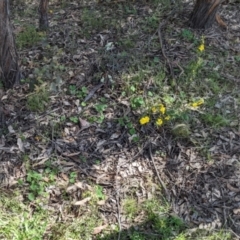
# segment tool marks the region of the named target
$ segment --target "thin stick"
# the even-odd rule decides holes
[[[116,195],[117,209],[118,213],[117,211],[117,217],[119,228],[118,236],[118,240],[122,239],[121,238],[121,233],[122,229],[121,224],[120,207],[119,200],[120,199],[119,194],[119,186],[118,179],[117,175],[118,177],[119,167],[119,161],[118,161],[116,169],[116,176],[115,180],[116,179],[115,183],[116,191]]]
[[[159,181],[163,189],[165,194],[168,201],[170,201],[170,196],[166,187],[163,181],[160,176],[156,167],[154,159],[152,155],[152,148],[150,143],[149,150],[150,160],[152,161],[153,165]]]
[[[158,35],[161,48],[162,54],[166,61],[169,67],[171,76],[172,76],[173,80],[175,80],[175,77],[171,62],[170,61],[166,55],[165,52],[162,39],[161,28],[163,24],[159,24],[158,31]]]

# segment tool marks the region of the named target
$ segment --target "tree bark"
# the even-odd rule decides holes
[[[205,29],[211,27],[213,23],[216,18],[216,14],[220,4],[221,4],[222,0],[197,0],[194,7],[193,11],[190,17],[190,26],[194,28],[198,28],[202,29],[203,28]]]
[[[2,82],[5,88],[11,88],[15,83],[19,83],[21,74],[19,69],[18,62],[18,55],[16,49],[14,38],[9,16],[9,4],[8,0],[0,0],[0,79]]]
[[[48,1],[50,0],[40,0],[39,9],[40,18],[39,19],[39,29],[42,30],[47,30],[49,26],[48,19]]]

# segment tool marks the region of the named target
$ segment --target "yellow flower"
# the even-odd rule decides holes
[[[157,111],[157,108],[156,107],[152,107],[151,110],[154,115]]]
[[[160,104],[159,107],[159,111],[163,114],[165,114],[166,110],[165,106],[162,104]]]
[[[163,120],[160,118],[158,118],[156,122],[157,127],[158,126],[161,126],[163,124]]]
[[[41,139],[41,136],[35,136],[35,140],[38,141],[42,140]]]
[[[200,52],[204,51],[205,47],[203,42],[198,48],[198,49]]]
[[[195,108],[196,108],[204,103],[204,99],[200,98],[202,99],[200,99],[197,101],[192,103],[191,106]]]
[[[140,119],[140,124],[143,125],[149,122],[150,120],[151,119],[147,116],[143,117]]]
[[[169,121],[171,117],[169,115],[165,117],[164,120],[168,121],[168,119]]]

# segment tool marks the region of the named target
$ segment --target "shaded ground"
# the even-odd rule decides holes
[[[165,217],[177,216],[192,229],[210,229],[228,228],[235,237],[239,234],[239,165],[240,147],[239,112],[240,15],[237,1],[223,6],[220,13],[229,27],[226,31],[216,26],[204,32],[195,32],[187,27],[187,20],[192,7],[188,2],[175,7],[159,1],[119,2],[99,3],[89,2],[55,3],[50,4],[50,29],[46,36],[32,32],[41,39],[28,47],[29,40],[25,37],[17,39],[23,73],[26,77],[22,85],[1,94],[3,119],[1,131],[2,135],[0,148],[2,188],[9,191],[19,189],[24,201],[38,199],[53,215],[54,222],[66,222],[82,216],[88,211],[93,211],[97,217],[93,227],[104,226],[94,231],[100,239],[135,239],[128,237],[124,238],[124,231],[134,225],[145,238],[160,239],[174,239],[184,228],[175,229],[176,233],[167,235],[153,227],[152,220],[148,223],[145,210],[140,207],[147,200],[158,199],[157,204],[164,206],[169,203],[163,211]],[[164,104],[171,119],[159,128],[153,123],[141,126],[138,120],[143,116],[150,114],[151,108],[160,102]],[[22,15],[14,12],[14,23],[17,37],[25,31],[26,25],[21,22],[28,23],[36,20],[35,4],[27,7]],[[130,198],[137,202],[137,211],[133,212],[124,210],[124,201]],[[57,239],[57,230],[48,225],[48,230],[45,234],[46,239]],[[199,97],[204,98],[205,102],[203,108],[194,108],[189,105]],[[43,174],[43,187],[37,184],[38,179],[33,177],[33,171]],[[197,49],[202,40],[204,35],[205,51],[200,55]],[[46,173],[46,169],[58,169],[52,180]],[[174,130],[179,125],[183,126],[184,134]],[[98,198],[91,203],[95,196],[88,193],[96,190]],[[121,237],[118,233],[111,235],[116,229],[123,230]],[[50,232],[56,232],[56,237],[49,238]],[[41,196],[43,192],[48,192],[47,199]],[[33,190],[33,181],[38,189]]]

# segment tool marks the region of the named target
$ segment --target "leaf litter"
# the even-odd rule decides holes
[[[127,18],[119,11],[121,18],[118,23],[121,27],[121,31],[112,24],[108,30],[103,26],[96,26],[96,29],[88,29],[90,38],[84,37],[84,23],[78,9],[96,7],[95,3],[81,3],[73,2],[63,10],[54,3],[50,4],[54,12],[50,19],[50,30],[48,34],[47,43],[21,52],[21,65],[25,75],[33,79],[37,76],[36,71],[47,65],[45,80],[52,84],[50,101],[42,113],[29,111],[26,106],[26,98],[31,92],[31,84],[24,84],[6,92],[1,98],[1,110],[5,120],[0,124],[7,127],[8,132],[2,130],[0,150],[1,159],[0,166],[0,176],[2,188],[14,189],[20,179],[25,179],[29,169],[23,159],[23,155],[27,155],[28,160],[35,171],[43,172],[47,161],[51,160],[51,164],[60,172],[55,176],[56,181],[52,186],[48,186],[49,202],[44,205],[65,221],[73,215],[80,216],[82,211],[76,206],[83,206],[90,211],[89,203],[96,195],[84,196],[84,191],[95,192],[88,182],[102,186],[107,199],[97,201],[103,224],[95,227],[92,233],[97,235],[114,223],[124,229],[132,224],[119,205],[133,191],[139,203],[156,196],[169,196],[172,211],[186,222],[202,229],[213,229],[223,227],[231,228],[236,234],[240,234],[239,209],[240,196],[239,185],[240,133],[234,124],[229,127],[212,130],[202,125],[197,127],[193,136],[202,144],[210,135],[209,152],[209,159],[200,151],[202,147],[197,147],[185,140],[174,138],[167,127],[160,130],[150,129],[139,130],[140,140],[136,145],[130,136],[126,127],[114,121],[120,117],[135,119],[135,113],[130,110],[128,99],[122,97],[120,87],[123,83],[120,74],[130,66],[133,56],[160,57],[159,50],[154,46],[153,39],[157,40],[157,35],[150,36],[141,30],[141,19],[150,15],[154,10],[141,1],[135,5],[138,13]],[[163,27],[176,31],[165,31],[165,53],[169,59],[177,58],[172,65],[182,63],[192,57],[190,51],[194,47],[178,40],[178,34],[184,25],[185,17],[176,23],[176,18],[180,16],[175,12]],[[207,30],[206,37],[209,45],[216,46],[220,49],[227,49],[239,52],[239,37],[236,30],[240,29],[236,21],[240,19],[236,10],[223,8],[230,26],[228,36],[216,28]],[[235,104],[234,112],[240,110],[233,96],[226,97],[219,100],[217,108],[227,108],[232,113],[231,105]],[[108,106],[100,112],[105,116],[102,122],[92,122],[91,116],[98,120],[99,116],[94,109],[100,98],[105,98]],[[122,41],[130,36],[136,36],[134,46],[125,51],[125,46],[120,47],[118,41]],[[231,76],[226,73],[225,77],[239,88],[237,74],[233,71]],[[145,216],[140,215],[134,219],[135,224],[141,224]],[[71,183],[71,172],[77,172],[76,183]],[[69,94],[69,85],[76,86],[77,91]],[[65,190],[69,196],[69,201],[64,200],[63,194]],[[69,119],[75,116],[79,116],[76,123]],[[106,10],[106,20],[111,14],[110,10]],[[87,94],[80,91],[83,87],[87,88]],[[66,206],[75,205],[71,212]],[[87,106],[80,106],[82,102],[87,102]],[[22,194],[26,197],[26,192],[22,188]],[[140,48],[147,43],[147,48]],[[99,12],[103,6],[99,6]],[[65,70],[61,70],[63,65]]]

